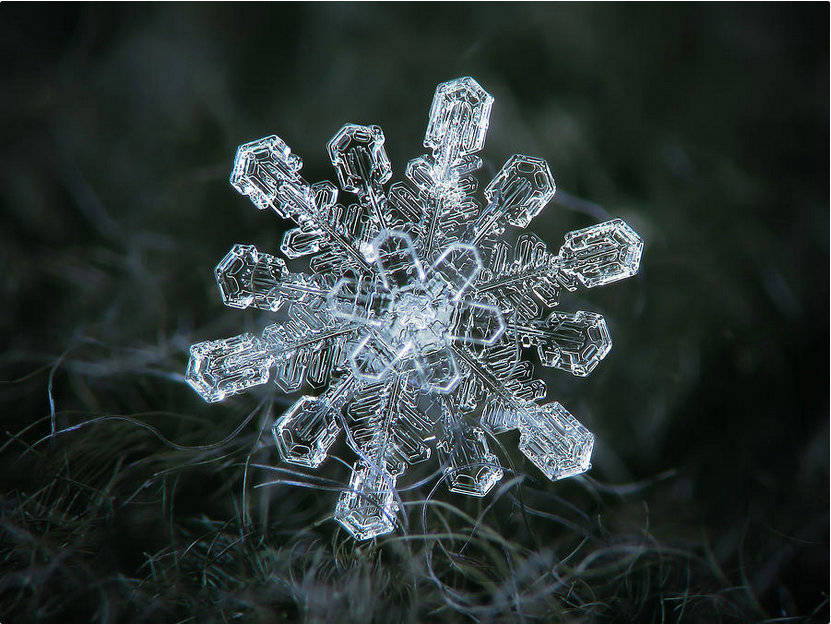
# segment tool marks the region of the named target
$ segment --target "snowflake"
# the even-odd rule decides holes
[[[298,225],[284,234],[280,249],[289,260],[310,256],[310,273],[291,272],[284,261],[248,245],[235,245],[214,270],[224,304],[236,308],[254,307],[282,315],[258,336],[250,333],[192,345],[186,381],[210,403],[272,379],[286,394],[307,386],[326,389],[317,396],[302,396],[273,425],[274,440],[284,461],[311,468],[321,465],[342,429],[357,457],[348,487],[336,503],[334,518],[358,540],[392,532],[399,506],[394,486],[407,466],[429,459],[435,447],[450,491],[482,497],[504,476],[497,459],[489,449],[486,436],[518,428],[521,451],[552,481],[579,474],[589,469],[594,436],[557,402],[542,404],[546,384],[532,377],[532,364],[522,359],[523,349],[535,346],[542,365],[587,376],[612,347],[605,320],[595,312],[554,312],[560,291],[601,286],[636,274],[643,242],[627,224],[617,219],[568,233],[558,254],[550,253],[541,239],[530,233],[519,235],[513,248],[502,239],[507,227],[525,228],[554,196],[555,182],[544,159],[514,154],[484,189],[484,203],[478,202],[476,177],[494,98],[466,76],[437,86],[423,144],[433,152],[408,162],[405,180],[383,190],[392,173],[380,127],[346,124],[326,146],[341,188],[356,197],[355,203],[339,203],[338,189],[328,181],[310,184],[300,176],[301,159],[276,135],[239,146],[230,181],[260,209],[270,209]]]

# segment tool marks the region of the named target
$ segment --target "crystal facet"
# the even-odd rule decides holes
[[[557,480],[586,472],[590,467],[590,460],[594,442],[594,436],[558,403],[554,402],[527,413],[519,423],[520,435],[519,449],[550,479]]]
[[[505,164],[485,190],[484,194],[488,201],[504,205],[505,216],[508,223],[516,227],[525,228],[553,197],[556,189],[555,183],[547,162],[541,158],[519,155],[514,155]]]
[[[266,383],[269,379],[269,369],[274,359],[265,342],[251,333],[246,333],[225,339],[196,343],[190,347],[190,358],[186,374],[186,381],[208,402],[219,402],[227,396],[241,392],[250,387]]]
[[[481,498],[504,476],[487,438],[515,428],[520,432],[520,450],[552,481],[588,471],[594,436],[557,402],[544,403],[545,383],[535,378],[524,351],[535,348],[541,364],[580,376],[588,375],[612,348],[606,321],[595,312],[555,312],[561,293],[610,283],[637,273],[644,243],[620,218],[569,233],[557,254],[533,233],[520,233],[512,247],[501,236],[509,228],[526,228],[555,194],[555,181],[544,159],[519,154],[512,156],[481,191],[476,176],[494,98],[468,76],[440,84],[433,99],[424,144],[431,151],[408,162],[404,180],[384,189],[392,174],[382,129],[373,125],[345,124],[326,146],[341,190],[355,198],[344,200],[332,182],[309,183],[300,176],[302,161],[281,138],[273,135],[239,146],[230,179],[233,187],[261,209],[269,208],[298,225],[284,234],[280,249],[289,261],[308,257],[309,272],[292,272],[284,261],[247,245],[234,245],[215,269],[216,278],[224,304],[234,308],[256,308],[280,315],[258,335],[248,334],[194,344],[185,380],[207,401],[216,401],[272,380],[283,393],[310,387],[320,392],[302,395],[271,427],[275,443],[284,461],[314,469],[326,459],[341,431],[358,458],[333,516],[355,539],[367,539],[393,532],[401,509],[395,487],[407,467],[438,455],[449,490]]]
[[[322,400],[311,396],[303,396],[286,412],[278,420],[272,428],[275,441],[282,457],[287,462],[310,467],[317,467],[322,463],[340,431],[336,413],[329,404]]]
[[[354,537],[359,540],[367,539],[392,532],[395,526],[395,516],[398,510],[394,489],[396,477],[386,472],[365,464],[358,463],[354,466],[348,489],[342,493],[335,507],[334,518]]]
[[[503,472],[496,457],[490,452],[482,429],[462,426],[452,428],[438,445],[443,455],[447,457],[447,464],[444,470],[448,478],[448,489],[453,492],[480,497],[485,496],[502,477]]]
[[[576,275],[582,284],[589,288],[605,285],[618,280],[633,276],[638,271],[643,245],[642,240],[629,225],[618,218],[610,221],[568,233],[565,238],[566,242],[561,249],[562,267],[565,272]]]

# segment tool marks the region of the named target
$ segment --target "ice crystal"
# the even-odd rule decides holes
[[[284,461],[311,468],[321,465],[342,429],[357,458],[348,487],[339,497],[334,516],[357,540],[393,532],[399,508],[394,487],[408,465],[428,460],[436,448],[450,491],[482,497],[504,476],[496,456],[488,449],[488,436],[518,428],[521,451],[552,481],[588,471],[594,436],[557,402],[542,404],[547,389],[542,381],[533,379],[531,363],[522,359],[523,349],[536,347],[542,365],[587,376],[612,347],[604,317],[592,312],[554,312],[560,291],[602,286],[637,273],[643,241],[619,218],[567,234],[558,254],[550,253],[542,240],[530,232],[519,235],[513,247],[503,240],[507,228],[525,228],[554,196],[555,184],[547,163],[540,158],[514,154],[477,198],[477,178],[493,98],[468,76],[437,86],[423,145],[432,151],[409,162],[405,180],[384,189],[392,174],[380,127],[346,124],[326,146],[342,190],[355,196],[354,203],[339,200],[339,190],[329,182],[309,183],[300,176],[302,161],[281,138],[273,135],[239,146],[230,181],[260,209],[270,209],[298,225],[284,234],[280,249],[289,260],[310,256],[310,273],[291,272],[284,261],[248,245],[235,245],[216,267],[216,278],[225,305],[237,308],[252,307],[279,313],[281,320],[264,328],[260,337],[250,333],[192,345],[186,379],[205,400],[213,402],[271,380],[286,394],[307,387],[325,389],[317,396],[302,395],[273,425],[273,438]]]

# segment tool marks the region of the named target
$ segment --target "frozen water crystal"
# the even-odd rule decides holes
[[[354,465],[348,488],[340,497],[335,508],[334,518],[357,539],[362,540],[392,532],[395,527],[395,515],[398,510],[398,504],[395,498],[395,489],[396,477],[379,468],[360,462]]]
[[[207,401],[212,402],[220,401],[230,394],[238,393],[252,386],[263,384],[269,380],[269,370],[274,358],[265,342],[253,334],[246,333],[225,339],[197,343],[190,347],[190,357],[186,377],[191,386]]]
[[[590,459],[594,441],[593,435],[556,401],[529,411],[520,419],[519,428],[521,433],[519,448],[549,479],[556,480],[580,474],[588,470],[590,466]]]
[[[284,261],[248,245],[235,245],[216,267],[216,280],[227,306],[279,312],[281,320],[265,327],[259,337],[249,333],[192,345],[186,380],[205,400],[213,402],[273,379],[279,390],[321,389],[317,396],[303,395],[275,423],[271,432],[284,461],[311,468],[321,465],[342,430],[357,458],[350,481],[337,502],[334,518],[358,540],[393,532],[400,508],[395,485],[408,466],[430,459],[435,448],[450,491],[482,497],[504,476],[498,460],[489,447],[487,437],[518,428],[521,452],[552,481],[588,471],[595,438],[559,402],[544,403],[545,383],[533,378],[533,366],[522,357],[525,349],[536,348],[541,365],[587,376],[612,348],[606,321],[596,312],[554,312],[561,292],[604,285],[636,274],[644,244],[632,228],[618,218],[569,233],[556,254],[535,234],[520,233],[512,247],[504,239],[511,228],[525,228],[554,196],[556,186],[547,162],[535,156],[513,155],[480,193],[476,176],[494,98],[469,76],[437,86],[424,143],[431,153],[409,161],[405,180],[384,189],[392,174],[381,128],[347,123],[326,146],[341,189],[355,198],[343,200],[331,182],[309,183],[301,177],[302,161],[281,138],[273,135],[239,146],[230,181],[260,209],[270,208],[298,225],[285,233],[279,249],[290,260],[308,257],[310,272],[292,272]]]

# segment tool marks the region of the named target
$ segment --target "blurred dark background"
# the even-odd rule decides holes
[[[0,621],[16,622],[127,621],[604,621],[637,622],[828,621],[829,561],[829,254],[829,9],[827,4],[563,5],[527,4],[24,5],[0,5],[0,380],[2,431],[0,458]],[[295,475],[291,483],[258,488],[279,461],[261,431],[286,402],[266,390],[208,407],[181,381],[189,343],[262,327],[262,317],[223,308],[213,281],[212,267],[236,241],[276,252],[285,223],[252,207],[226,181],[238,143],[276,132],[303,156],[308,179],[332,179],[324,144],[345,121],[382,125],[397,178],[420,145],[435,84],[471,74],[495,97],[483,177],[516,151],[545,157],[557,179],[560,196],[531,226],[555,249],[567,230],[619,215],[647,241],[639,278],[563,300],[563,308],[600,310],[610,323],[615,349],[589,379],[549,376],[550,393],[595,432],[598,443],[590,476],[551,485],[520,458],[509,435],[500,453],[526,480],[484,501],[460,500],[439,491],[440,511],[410,507],[409,526],[375,544],[356,545],[328,517],[348,471],[336,461],[323,472],[333,489],[296,486],[323,483]],[[428,485],[403,494],[411,502],[431,493]],[[48,440],[52,414],[56,431],[88,423]]]

